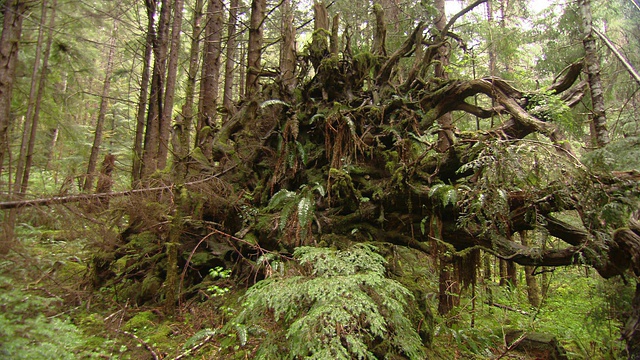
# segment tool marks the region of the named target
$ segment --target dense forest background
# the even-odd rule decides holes
[[[162,0],[0,0],[3,24],[0,45],[0,357],[16,359],[115,358],[119,359],[248,358],[275,359],[596,359],[640,358],[640,226],[638,209],[640,153],[640,5],[636,0],[523,1],[519,0],[424,1]]]

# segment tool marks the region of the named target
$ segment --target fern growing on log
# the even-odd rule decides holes
[[[373,359],[392,354],[402,354],[411,359],[425,359],[425,352],[422,341],[408,317],[405,308],[412,294],[398,282],[385,277],[385,259],[375,252],[375,247],[365,244],[358,244],[347,250],[307,247],[297,247],[294,255],[303,270],[301,275],[286,277],[274,276],[255,285],[245,295],[244,309],[235,322],[249,325],[263,323],[265,319],[275,322],[278,329],[265,339],[259,347],[256,358],[306,359]]]

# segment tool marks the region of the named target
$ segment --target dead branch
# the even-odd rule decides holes
[[[603,41],[606,45],[623,64],[629,73],[636,81],[640,86],[640,76],[638,73],[629,62],[617,49],[609,39],[603,34],[593,27],[592,29]]]
[[[28,200],[20,200],[0,202],[0,210],[4,210],[18,208],[23,208],[37,206],[47,206],[85,201],[98,200],[117,197],[128,196],[144,193],[169,190],[175,187],[177,184],[173,184],[157,187],[128,190],[124,191],[107,193],[83,194],[65,196],[61,196]],[[205,182],[217,177],[218,175],[199,180],[182,184],[183,185],[194,185]]]

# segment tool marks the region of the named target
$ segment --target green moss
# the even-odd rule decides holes
[[[171,338],[173,331],[169,325],[165,324],[160,325],[155,327],[148,336],[147,341],[150,345],[162,351],[169,350],[175,347],[171,342],[176,341]]]
[[[128,321],[124,324],[123,329],[125,331],[135,332],[142,331],[150,329],[155,329],[158,321],[157,317],[153,312],[149,311],[145,311],[138,313],[134,316]]]
[[[163,279],[159,278],[158,276],[152,275],[148,275],[143,279],[142,285],[140,289],[140,293],[138,297],[141,299],[145,299],[152,298],[158,293],[161,288],[163,283]]]

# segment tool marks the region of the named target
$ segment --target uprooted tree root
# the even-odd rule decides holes
[[[519,91],[499,77],[465,81],[420,78],[430,62],[436,42],[422,51],[424,24],[420,24],[401,48],[391,55],[325,56],[316,67],[317,74],[290,94],[277,81],[265,88],[262,97],[247,100],[238,112],[212,136],[212,146],[196,149],[188,159],[180,159],[183,182],[136,202],[130,210],[131,224],[118,246],[94,258],[94,285],[127,283],[125,296],[141,302],[165,299],[182,299],[198,295],[207,282],[208,270],[220,266],[231,269],[239,281],[249,285],[271,274],[270,259],[288,259],[298,245],[346,247],[349,243],[374,241],[409,247],[430,254],[437,241],[459,251],[480,247],[500,258],[523,265],[546,266],[589,264],[604,277],[622,276],[640,268],[640,228],[627,216],[632,213],[640,176],[636,173],[593,174],[576,158],[563,136],[545,99],[574,106],[581,97],[585,82],[575,83],[581,73],[581,63],[572,64],[556,82],[540,92]],[[436,127],[436,119],[450,111],[461,111],[480,118],[499,117],[505,121],[491,129],[466,132]],[[568,244],[557,250],[525,245],[514,240],[514,233],[540,228]],[[416,61],[409,77],[399,84],[393,76],[401,58],[421,54],[423,61]],[[638,353],[637,306],[624,334],[632,353]],[[579,227],[560,221],[556,214],[572,210],[584,224]],[[481,93],[495,105],[484,109],[465,100]],[[439,135],[449,137],[453,146],[440,153],[435,147]],[[194,185],[185,184],[202,178],[210,179]],[[614,214],[602,209],[624,209]],[[540,134],[536,141],[526,135]],[[169,249],[177,253],[172,260]]]

